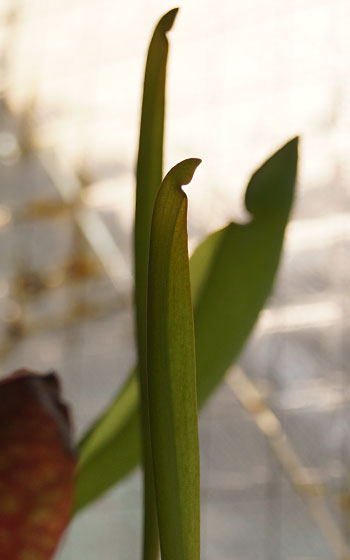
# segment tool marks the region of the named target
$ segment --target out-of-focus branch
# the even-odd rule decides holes
[[[350,550],[339,528],[329,510],[325,501],[326,488],[322,485],[315,482],[310,474],[303,466],[301,461],[292,446],[277,417],[264,400],[257,386],[247,376],[241,368],[235,367],[228,375],[226,381],[233,393],[249,414],[257,427],[265,436],[275,457],[295,489],[301,496],[307,506],[311,516],[338,560],[350,560]]]

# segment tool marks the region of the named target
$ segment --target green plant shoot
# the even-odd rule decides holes
[[[259,314],[272,288],[280,259],[285,231],[293,201],[298,154],[298,138],[287,143],[262,165],[253,175],[249,183],[246,199],[253,214],[250,222],[243,224],[232,223],[211,235],[199,245],[190,260],[191,281],[194,312],[198,405],[202,406],[218,385],[228,368],[237,357],[252,329]],[[138,396],[137,385],[131,378],[80,444],[80,460],[77,477],[76,511],[86,506],[114,484],[120,481],[136,467],[140,460],[140,442],[138,422]],[[262,210],[262,201],[271,206],[268,212]],[[104,475],[96,477],[96,470]],[[113,463],[113,469],[108,466]]]
[[[139,146],[137,166],[135,223],[134,240],[135,295],[136,335],[138,355],[138,370],[141,398],[141,426],[144,481],[144,511],[143,556],[144,560],[154,560],[158,557],[159,543],[152,471],[152,456],[149,429],[149,413],[147,377],[147,294],[148,261],[151,223],[155,199],[162,180],[166,69],[168,50],[168,41],[165,33],[171,29],[178,10],[174,8],[162,17],[156,27],[149,48],[145,72],[141,118]]]
[[[148,361],[148,375],[151,437],[162,560],[199,560],[200,542],[200,513],[199,450],[193,319],[188,258],[187,219],[187,198],[180,185],[189,183],[200,159],[188,159],[175,166],[165,177],[156,200],[153,216],[149,262],[148,305]]]

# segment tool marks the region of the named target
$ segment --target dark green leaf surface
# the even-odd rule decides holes
[[[140,383],[141,403],[141,424],[144,476],[144,511],[143,556],[144,560],[153,560],[157,558],[159,546],[152,465],[152,459],[149,429],[149,414],[147,380],[146,328],[148,259],[152,213],[156,196],[162,180],[166,69],[168,52],[168,42],[166,34],[171,28],[177,13],[177,9],[173,9],[163,16],[156,27],[149,47],[146,65],[144,82],[137,170],[134,246],[136,332],[138,355],[138,371]]]
[[[298,139],[293,139],[271,157],[251,178],[246,192],[246,204],[253,216],[248,224],[231,224],[208,237],[195,251],[190,262],[195,331],[198,403],[200,407],[214,390],[231,364],[237,357],[254,325],[259,313],[271,290],[279,262],[285,229],[293,200],[297,161]],[[84,460],[78,469],[76,510],[81,509],[131,471],[140,462],[139,449],[136,444],[138,440],[137,425],[138,403],[137,394],[121,431],[118,426],[110,431],[107,439],[102,431],[101,443],[95,447],[93,454],[86,456],[85,450],[93,433],[98,443],[101,431],[100,423],[97,422],[94,432],[84,441],[80,448]],[[109,457],[115,465],[114,473],[100,469],[100,457]],[[105,417],[111,416],[119,405],[119,396],[105,412]],[[124,455],[130,458],[129,471],[118,468],[118,461],[125,464]],[[125,429],[129,429],[129,439],[124,437]]]
[[[193,318],[188,257],[187,216],[187,198],[180,186],[189,183],[200,159],[188,159],[175,166],[165,178],[156,200],[153,216],[149,259],[147,352],[151,437],[161,550],[162,560],[199,560],[200,540],[199,448]]]

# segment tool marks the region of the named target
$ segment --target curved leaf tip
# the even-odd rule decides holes
[[[176,186],[181,188],[181,186],[189,184],[193,176],[196,169],[200,164],[202,160],[198,158],[189,158],[180,162],[171,169],[165,177],[164,182],[168,179],[174,179]]]
[[[157,197],[153,212],[149,257],[148,300],[147,363],[151,442],[160,539],[161,557],[168,560],[200,560],[200,517],[199,450],[193,318],[188,260],[187,233],[187,198],[180,185],[189,183],[200,160],[194,157],[183,161],[172,168],[164,180]]]
[[[274,214],[281,212],[284,214],[289,212],[292,201],[296,175],[298,155],[298,145],[299,137],[295,137],[288,142],[268,159],[252,176],[248,185],[245,197],[245,202],[247,210],[254,216],[262,216],[273,213]]]
[[[179,8],[174,8],[162,16],[157,25],[157,29],[160,29],[165,33],[171,29],[173,25],[175,19],[179,10]]]

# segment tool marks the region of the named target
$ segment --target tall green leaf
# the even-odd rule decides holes
[[[159,542],[152,470],[152,460],[149,427],[149,413],[147,379],[147,349],[146,324],[148,260],[152,213],[156,196],[162,180],[164,118],[165,106],[165,88],[168,45],[166,34],[171,28],[177,13],[177,9],[173,9],[163,16],[157,25],[150,43],[146,65],[144,82],[137,170],[134,246],[136,332],[138,355],[138,371],[140,384],[141,402],[141,424],[144,476],[144,513],[143,556],[144,560],[155,560],[158,556]]]
[[[231,224],[208,237],[196,250],[190,260],[191,279],[194,316],[196,351],[198,403],[201,407],[221,380],[227,369],[240,352],[271,290],[278,266],[286,227],[293,199],[296,173],[298,139],[293,139],[273,155],[252,177],[247,188],[246,205],[253,218],[246,224]],[[77,477],[76,511],[81,509],[127,474],[125,468],[119,468],[119,462],[123,465],[125,456],[129,457],[129,473],[140,461],[136,442],[139,436],[133,431],[137,429],[138,399],[135,393],[133,405],[125,415],[122,430],[118,422],[113,430],[113,421],[107,434],[103,422],[97,422],[94,429],[80,446],[81,459]],[[120,396],[118,394],[105,413],[104,418],[112,416],[119,407]],[[108,458],[114,465],[114,471],[104,471],[99,465]],[[96,443],[93,449],[89,448],[89,441],[94,436]],[[128,425],[130,440],[124,437]]]
[[[193,319],[188,256],[187,219],[187,198],[180,185],[189,183],[200,160],[188,159],[173,167],[165,178],[156,200],[153,216],[149,261],[147,351],[151,437],[162,560],[199,560],[200,540],[199,453],[196,384]]]

